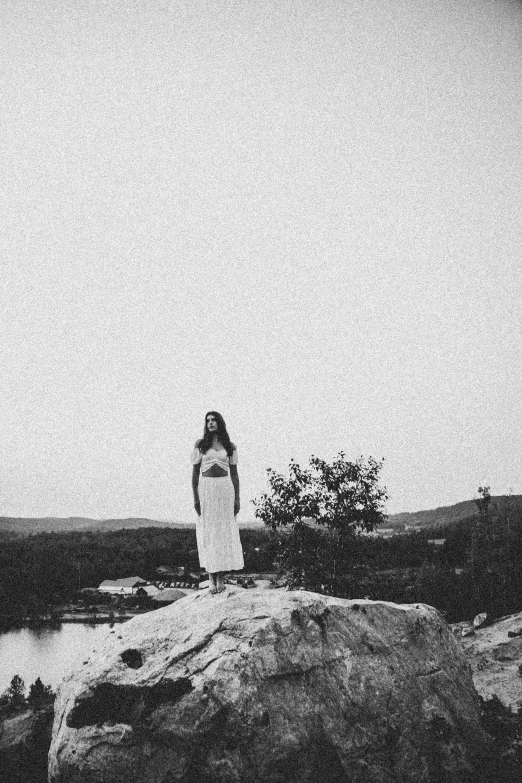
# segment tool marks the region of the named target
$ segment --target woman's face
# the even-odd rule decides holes
[[[211,433],[217,432],[218,426],[216,419],[213,415],[208,415],[206,418],[206,422],[207,430]]]

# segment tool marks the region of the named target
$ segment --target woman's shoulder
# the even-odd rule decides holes
[[[194,448],[199,448],[202,442],[202,439],[198,439],[195,443]]]
[[[235,443],[231,441],[230,444],[230,445],[232,449],[233,450],[237,450],[237,447]]]

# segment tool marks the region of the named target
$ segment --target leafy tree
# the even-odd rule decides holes
[[[288,478],[269,468],[267,472],[271,491],[255,501],[256,516],[278,534],[279,551],[278,556],[280,566],[286,571],[290,587],[299,587],[333,595],[346,595],[350,593],[350,571],[357,558],[359,537],[362,532],[369,532],[385,521],[383,505],[388,496],[385,489],[379,486],[379,474],[382,464],[370,457],[366,462],[361,457],[355,462],[348,462],[341,451],[331,464],[315,456],[309,458],[309,468],[302,468],[294,461],[290,461]]]

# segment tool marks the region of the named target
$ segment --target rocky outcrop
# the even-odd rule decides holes
[[[462,649],[437,611],[429,606],[335,599],[313,593],[229,588],[220,595],[200,593],[123,624],[58,690],[48,777],[51,783],[313,783],[323,780],[333,783],[419,783],[462,782],[488,744],[479,722],[478,699]]]
[[[51,705],[41,709],[27,709],[3,718],[0,723],[0,780],[4,783],[44,783],[47,779],[47,763],[48,751],[51,740],[51,732],[53,721],[53,707]]]
[[[486,699],[496,695],[504,705],[514,710],[522,708],[522,612],[501,619],[490,625],[476,630],[474,634],[462,637],[461,641],[472,668],[474,684],[479,694]],[[454,629],[459,630],[458,624]]]

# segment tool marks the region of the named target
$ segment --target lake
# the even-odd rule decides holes
[[[86,656],[112,629],[109,623],[93,625],[82,623],[64,623],[59,627],[23,628],[0,633],[0,693],[4,692],[9,685],[13,676],[18,673],[25,682],[27,696],[29,687],[39,676],[45,685],[51,685],[54,690],[63,677],[84,660]]]

